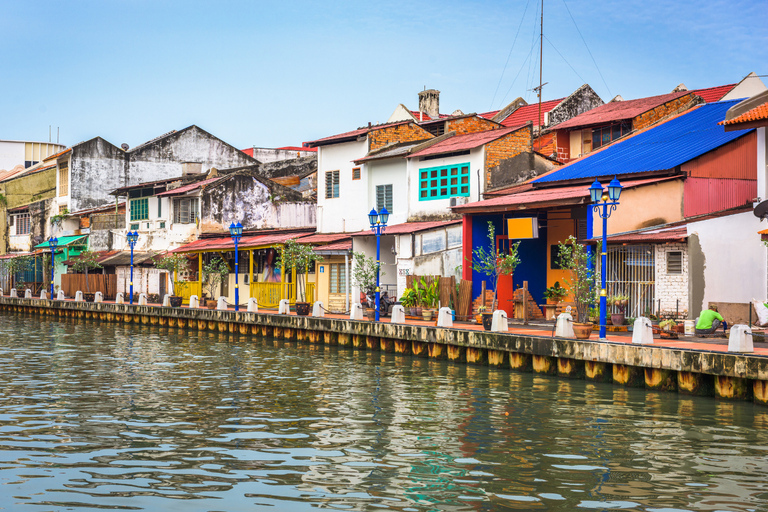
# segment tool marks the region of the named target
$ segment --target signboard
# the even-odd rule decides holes
[[[531,218],[517,218],[507,219],[507,223],[508,239],[534,239],[539,237],[538,228],[538,219],[535,217]]]

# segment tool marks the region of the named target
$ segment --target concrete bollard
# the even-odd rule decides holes
[[[0,288],[0,297],[4,296],[4,292],[3,288]]]
[[[453,326],[453,317],[450,308],[446,307],[441,307],[438,312],[437,327],[443,327],[447,328]]]
[[[40,297],[40,299],[44,300],[48,299],[48,295],[47,291],[43,290],[41,290]]]
[[[32,290],[28,288],[25,290],[25,294],[24,298],[27,299],[31,299],[32,297]]]
[[[99,303],[103,302],[103,296],[102,292],[98,291],[95,293],[94,303]]]
[[[752,333],[750,327],[744,324],[736,324],[731,327],[728,348],[728,352],[754,352]]]
[[[287,299],[281,299],[279,302],[279,306],[278,313],[281,314],[288,314],[290,313],[290,309],[289,300]]]
[[[145,293],[141,293],[139,296],[138,305],[142,306],[146,306],[147,304],[147,296]]]
[[[325,311],[324,311],[322,302],[318,301],[316,301],[313,305],[312,316],[315,317],[324,317]]]
[[[163,299],[162,306],[165,307],[171,307],[170,300],[170,294],[165,294]]]
[[[392,307],[391,318],[390,323],[405,323],[405,313],[404,306],[398,304],[393,306]],[[438,326],[439,324],[439,318],[438,320]]]
[[[10,293],[10,297],[13,298],[18,298],[17,296],[17,292],[15,288],[11,288]]]
[[[76,302],[80,302],[84,301],[83,292],[78,290],[75,295],[75,300]]]
[[[561,313],[557,318],[556,323],[555,336],[558,337],[570,338],[574,338],[575,336],[573,329],[573,323],[572,316],[568,313]]]
[[[57,300],[66,300],[66,297],[63,291],[61,290],[60,290],[57,295]]]
[[[197,295],[191,295],[189,299],[189,308],[199,308],[199,299]]]
[[[248,299],[247,308],[247,312],[254,313],[258,313],[258,303],[256,298],[252,297]]]
[[[351,307],[350,314],[350,320],[363,320],[364,317],[362,305],[358,303],[354,303]]]
[[[653,333],[651,320],[646,317],[637,317],[633,326],[632,344],[653,344]]]
[[[123,292],[119,292],[116,294],[115,303],[118,304],[124,304],[124,296]]]
[[[491,332],[508,332],[508,322],[507,313],[502,310],[497,310],[493,312]]]
[[[219,310],[227,310],[228,308],[226,301],[226,297],[220,296],[217,301],[217,305],[216,309]]]

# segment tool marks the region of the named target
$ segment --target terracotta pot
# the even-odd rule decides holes
[[[485,331],[490,331],[492,327],[493,313],[482,313],[482,323]]]
[[[619,313],[617,314],[611,314],[611,321],[612,325],[617,326],[623,325],[625,320],[625,314],[623,313]]]
[[[589,339],[591,335],[593,328],[593,323],[581,323],[573,322],[573,328],[576,339]]]
[[[369,321],[375,321],[375,312],[376,312],[375,308],[367,308],[366,311],[366,316]]]
[[[181,307],[183,300],[184,299],[180,296],[170,296],[169,299],[171,307]]]
[[[296,302],[296,311],[297,315],[302,316],[308,316],[310,312],[310,303],[306,302]]]
[[[422,312],[422,317],[424,321],[429,321],[432,319],[433,311],[429,309],[423,309]]]
[[[215,300],[206,300],[205,304],[207,309],[212,309],[210,310],[216,309],[217,305],[217,301]]]

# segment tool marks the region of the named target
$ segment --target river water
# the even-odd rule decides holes
[[[255,338],[115,324],[81,324],[24,316],[0,315],[0,510],[24,511],[71,510],[227,511],[336,509],[343,510],[556,510],[729,511],[768,510],[768,408],[747,403],[690,397],[409,357]]]

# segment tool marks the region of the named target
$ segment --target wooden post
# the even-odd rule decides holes
[[[254,250],[250,248],[249,253],[249,295],[248,293],[249,299],[251,296],[251,292],[254,274]]]
[[[528,298],[528,281],[524,281],[523,284],[523,324],[528,326],[528,313],[527,309],[528,301],[527,296]]]
[[[484,279],[481,284],[481,306],[485,307],[486,303],[486,282]]]

